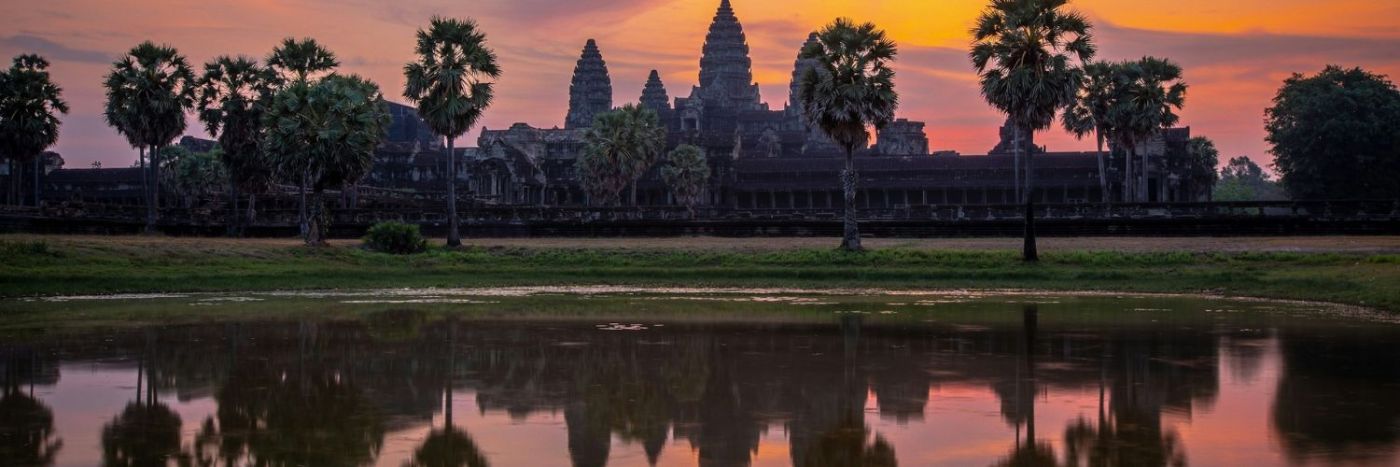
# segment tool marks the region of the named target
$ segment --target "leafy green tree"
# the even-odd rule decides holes
[[[1226,166],[1222,169],[1213,191],[1212,197],[1214,201],[1278,201],[1288,199],[1282,186],[1260,167],[1247,157],[1239,156],[1229,160]]]
[[[205,125],[206,131],[218,140],[222,165],[228,178],[229,200],[229,233],[235,232],[240,224],[238,212],[238,191],[241,189],[249,193],[247,222],[252,223],[255,194],[266,190],[271,182],[272,170],[261,148],[264,131],[262,118],[280,78],[269,68],[259,65],[256,60],[242,57],[221,56],[205,64],[205,69],[197,85],[197,107],[199,118]]]
[[[1112,106],[1117,104],[1121,69],[1117,64],[1106,62],[1095,62],[1084,65],[1084,77],[1074,103],[1062,113],[1062,126],[1069,132],[1081,139],[1090,133],[1094,134],[1096,141],[1096,155],[1101,193],[1101,199],[1106,203],[1112,201],[1107,179],[1104,158],[1104,146],[1106,139],[1110,139],[1112,129],[1109,125],[1108,115]]]
[[[215,196],[225,191],[229,178],[221,161],[223,150],[218,147],[209,152],[192,152],[180,146],[170,146],[161,150],[161,158],[164,165],[162,174],[164,178],[160,182],[163,189],[174,195],[186,208],[193,207],[196,201]]]
[[[307,82],[294,82],[276,95],[263,120],[267,129],[264,144],[274,166],[284,173],[302,172],[313,193],[307,231],[304,238],[308,245],[323,246],[328,217],[324,211],[322,193],[329,188],[342,188],[363,178],[372,168],[374,152],[385,134],[390,121],[388,110],[377,85],[360,77],[332,75],[313,85]]]
[[[447,179],[449,230],[447,241],[448,247],[459,247],[461,242],[456,190],[458,170],[454,142],[477,123],[494,98],[492,81],[501,74],[494,52],[485,45],[486,39],[474,21],[434,17],[428,30],[420,29],[417,34],[417,60],[405,66],[404,71],[407,82],[403,97],[418,103],[418,112],[434,132],[446,138],[450,174]]]
[[[320,78],[333,72],[340,64],[335,54],[311,38],[296,39],[286,38],[276,47],[266,60],[268,67],[279,76],[281,85],[277,88],[279,91],[296,84],[310,85]],[[298,210],[300,231],[304,237],[309,233],[307,194],[309,175],[307,167],[280,166],[277,175],[283,180],[297,185],[299,190]],[[297,158],[291,155],[278,155],[268,154],[269,157],[276,157],[286,162]]]
[[[53,83],[47,70],[50,62],[37,55],[21,55],[14,58],[12,66],[8,70],[0,72],[0,155],[10,159],[14,190],[19,190],[19,165],[28,160],[33,166],[33,198],[35,207],[40,205],[42,193],[40,177],[44,167],[43,152],[58,141],[60,123],[58,114],[66,114],[70,109],[62,97],[62,89]]]
[[[1117,103],[1111,108],[1109,119],[1119,147],[1125,152],[1124,193],[1125,201],[1146,201],[1148,197],[1148,161],[1146,151],[1139,151],[1151,138],[1158,135],[1165,129],[1177,124],[1181,118],[1175,112],[1183,107],[1188,86],[1182,80],[1182,69],[1170,60],[1152,57],[1145,57],[1139,60],[1121,63],[1122,78],[1122,93]]]
[[[896,44],[887,38],[886,33],[871,23],[857,24],[849,18],[838,18],[820,30],[814,39],[804,47],[799,56],[801,60],[811,60],[812,65],[800,79],[798,98],[806,121],[818,128],[845,150],[845,167],[841,175],[841,183],[844,194],[843,235],[841,248],[847,251],[862,251],[856,212],[857,176],[854,164],[854,152],[869,143],[871,125],[880,130],[893,119],[898,103],[898,96],[894,88],[894,72],[890,65],[898,54]]]
[[[1068,0],[992,0],[990,6],[981,14],[972,30],[974,41],[970,53],[971,61],[979,76],[982,95],[990,104],[1008,115],[1013,124],[1016,141],[1022,141],[1022,132],[1044,130],[1052,125],[1057,112],[1074,104],[1084,79],[1084,73],[1074,62],[1088,63],[1096,53],[1088,20],[1082,15],[1067,9]],[[1030,263],[1038,260],[1032,207],[1034,182],[1033,155],[1026,156],[1024,201],[1026,205],[1025,238],[1022,258]],[[1019,158],[1022,145],[1018,144],[1014,147]]]
[[[104,112],[107,122],[144,151],[149,151],[150,161],[146,177],[149,181],[146,196],[147,211],[146,232],[153,232],[158,219],[160,148],[167,146],[186,129],[185,113],[193,107],[195,76],[184,56],[179,54],[174,48],[147,41],[136,46],[113,65],[104,82],[107,100]]]
[[[1284,82],[1266,113],[1267,139],[1276,158],[1275,165],[1288,192],[1296,199],[1400,199],[1400,115],[1400,91],[1385,77],[1359,68],[1345,69],[1335,66],[1329,66],[1315,76],[1294,75]]]
[[[707,158],[700,148],[690,145],[680,145],[668,154],[666,165],[662,167],[661,172],[662,179],[671,190],[677,202],[685,206],[693,216],[693,207],[702,201],[703,195],[711,173]]]
[[[586,146],[577,163],[581,181],[593,200],[604,205],[616,205],[620,200],[620,195],[630,184],[633,188],[632,200],[635,205],[635,184],[654,164],[666,142],[666,133],[654,111],[634,104],[628,104],[620,109],[598,115],[593,125],[584,135]]]

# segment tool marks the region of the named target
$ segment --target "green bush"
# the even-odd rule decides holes
[[[422,236],[418,225],[398,222],[381,222],[371,227],[364,238],[365,247],[374,251],[393,254],[412,254],[424,252],[427,247],[427,242]]]

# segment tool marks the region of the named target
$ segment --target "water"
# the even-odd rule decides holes
[[[1397,465],[1400,454],[1400,329],[1393,317],[1309,304],[1173,297],[873,293],[801,294],[790,291],[509,289],[367,293],[134,296],[0,302],[6,316],[0,331],[4,391],[0,403],[0,465],[186,464],[347,465],[645,466],[728,465],[1267,465],[1300,464]]]

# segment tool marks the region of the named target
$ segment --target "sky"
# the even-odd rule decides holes
[[[51,70],[71,106],[56,148],[71,167],[87,167],[96,160],[109,167],[130,165],[137,155],[102,119],[103,94],[100,84],[112,61],[144,39],[172,45],[197,65],[223,54],[263,58],[284,37],[314,37],[342,58],[341,72],[361,74],[379,83],[390,100],[402,102],[403,65],[412,59],[414,33],[436,15],[475,19],[480,23],[505,72],[497,82],[497,98],[481,126],[499,130],[519,121],[546,128],[563,125],[572,69],[587,38],[597,39],[613,79],[614,105],[637,101],[649,71],[658,69],[671,97],[685,97],[697,81],[701,46],[719,0],[245,0],[47,0],[40,2],[7,0],[0,4],[0,57],[39,52],[55,63]],[[1245,154],[1266,167],[1271,161],[1263,128],[1264,112],[1283,80],[1295,73],[1315,74],[1328,64],[1364,68],[1394,77],[1400,76],[1400,0],[1177,0],[1173,2],[1074,0],[1070,6],[1092,19],[1101,59],[1131,59],[1149,55],[1168,58],[1182,65],[1190,88],[1181,121],[1197,135],[1214,139],[1224,159]],[[987,0],[732,0],[750,43],[755,78],[772,109],[783,108],[796,53],[809,32],[839,16],[877,23],[899,44],[896,87],[901,96],[900,117],[926,122],[931,149],[982,155],[995,145],[1003,117],[981,99],[967,54],[970,27]],[[1088,150],[1095,144],[1052,129],[1037,135],[1037,142],[1055,151]],[[188,134],[204,136],[198,122],[190,117]],[[461,144],[474,145],[478,127]]]

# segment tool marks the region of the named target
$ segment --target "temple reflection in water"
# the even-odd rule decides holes
[[[453,323],[413,311],[381,311],[363,321],[198,325],[78,334],[40,344],[5,346],[0,421],[0,457],[20,464],[199,465],[679,465],[1158,465],[1320,462],[1394,463],[1400,438],[1399,355],[1391,328],[1337,327],[1331,329],[1247,328],[1189,324],[1086,327],[1049,318],[1030,306],[998,326],[883,324],[862,315],[840,315],[823,324],[672,324],[633,332],[599,330],[593,322]]]

